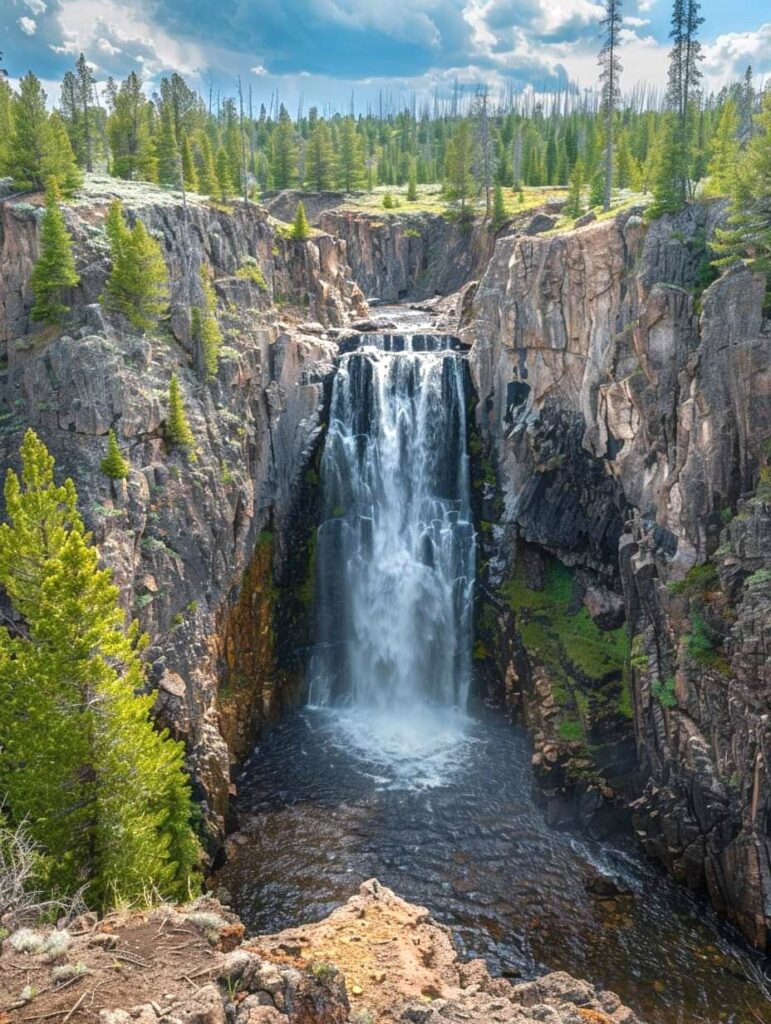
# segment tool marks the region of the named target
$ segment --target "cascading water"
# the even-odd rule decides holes
[[[333,390],[329,431],[321,464],[326,515],[318,532],[316,600],[318,643],[312,660],[310,706],[290,716],[260,744],[238,780],[241,837],[218,876],[251,932],[271,932],[323,917],[355,893],[361,881],[374,876],[451,927],[465,957],[485,956],[493,970],[531,977],[547,964],[616,991],[646,1019],[659,1024],[765,1020],[766,996],[760,969],[726,937],[694,896],[662,876],[625,841],[602,843],[550,828],[532,797],[531,747],[524,735],[503,719],[467,717],[475,540],[470,513],[463,358],[446,338],[360,337],[358,350],[343,354]],[[593,894],[598,872],[619,880],[634,896],[608,901]]]
[[[420,743],[424,741],[427,722],[445,729],[450,711],[465,712],[469,684],[475,554],[475,535],[471,519],[464,362],[450,338],[439,336],[372,336],[362,336],[358,350],[342,355],[333,388],[330,422],[321,468],[325,519],[318,532],[317,565],[317,645],[311,664],[310,703],[320,707],[345,706],[359,713],[358,726],[388,723],[390,742],[404,743],[406,735]],[[377,743],[386,743],[381,727]]]

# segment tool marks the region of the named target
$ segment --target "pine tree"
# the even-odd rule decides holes
[[[201,284],[204,301],[203,308],[194,307],[191,314],[192,336],[198,347],[199,355],[198,361],[207,380],[216,376],[218,365],[218,354],[223,341],[222,335],[216,315],[216,295],[203,264],[200,271]]]
[[[408,183],[408,188],[406,197],[408,202],[416,202],[418,199],[417,176],[415,161],[411,161]]]
[[[13,93],[6,77],[0,74],[0,174],[4,175],[9,172],[9,163],[10,159],[13,125]]]
[[[459,204],[459,208],[461,220],[465,220],[467,215],[467,204],[473,194],[474,183],[472,173],[474,157],[474,140],[471,125],[466,119],[457,123],[447,144],[446,153],[446,172],[445,195],[452,202]]]
[[[198,176],[200,192],[204,195],[213,196],[219,194],[219,183],[211,143],[206,132],[200,132],[198,140],[199,166]]]
[[[681,210],[685,198],[683,180],[683,168],[686,158],[684,153],[685,145],[680,132],[680,121],[675,111],[668,111],[665,116],[665,122],[662,130],[660,149],[656,155],[652,187],[654,201],[645,213],[649,218]]]
[[[302,241],[307,240],[311,234],[311,228],[306,216],[304,204],[300,201],[297,208],[291,231],[291,238]]]
[[[59,115],[54,111],[50,116],[46,128],[41,165],[41,175],[45,183],[53,179],[63,195],[70,196],[82,185],[83,176],[78,166],[64,123]]]
[[[182,176],[185,189],[194,192],[198,192],[198,180],[189,139],[185,137],[182,144]]]
[[[767,274],[771,294],[771,91],[765,90],[761,112],[755,118],[754,133],[731,180],[728,228],[717,232],[717,239],[713,247],[718,256],[718,265],[729,265],[739,259],[745,259],[751,266]]]
[[[234,188],[231,174],[230,161],[224,148],[220,147],[217,154],[216,165],[216,170],[218,182],[218,190],[219,198],[223,201],[233,198]]]
[[[169,104],[163,104],[160,119],[160,128],[156,142],[156,152],[158,163],[158,179],[160,183],[180,187],[180,152],[174,130],[172,115],[172,110]]]
[[[737,174],[740,157],[738,134],[740,126],[739,114],[735,103],[729,99],[724,104],[712,142],[711,155],[707,169],[708,179],[705,189],[705,194],[715,196],[730,194]]]
[[[93,172],[93,146],[92,115],[91,108],[93,101],[95,81],[90,67],[83,53],[81,53],[76,63],[75,79],[76,83],[76,95],[82,118],[85,167],[88,172]]]
[[[348,192],[362,188],[366,180],[363,145],[362,141],[356,130],[354,119],[350,117],[343,119],[339,129],[338,168],[338,181],[339,187]]]
[[[144,115],[140,123],[137,147],[137,175],[140,179],[157,183],[159,179],[159,163],[154,135],[155,123],[154,106],[148,102],[144,108]]]
[[[46,110],[46,95],[38,79],[30,73],[21,79],[18,94],[14,97],[13,108],[13,132],[10,150],[8,169],[16,188],[22,190],[40,189],[44,183],[42,171],[47,142],[48,128],[48,116]]]
[[[579,218],[583,212],[583,200],[582,195],[585,182],[584,179],[584,166],[583,161],[579,156],[574,165],[571,177],[567,200],[563,212],[565,216],[573,218]]]
[[[335,157],[328,125],[323,121],[317,121],[311,133],[306,151],[305,180],[306,186],[315,191],[325,191],[331,189],[334,183]]]
[[[493,227],[497,232],[507,220],[507,214],[505,206],[503,191],[502,187],[500,183],[496,183],[494,190],[493,213]]]
[[[295,128],[288,113],[282,104],[280,109],[278,123],[272,137],[273,149],[271,165],[275,188],[280,189],[292,188],[297,179],[298,152],[297,148]]]
[[[159,243],[149,235],[142,221],[137,220],[132,230],[119,226],[123,218],[121,206],[112,205],[110,212],[111,219],[106,226],[111,247],[112,269],[106,287],[104,299],[107,308],[122,313],[134,327],[143,331],[151,330],[168,308],[168,273]]]
[[[183,770],[183,747],[152,728],[149,716],[154,697],[146,692],[140,652],[144,642],[135,623],[127,630],[110,571],[99,568],[99,557],[77,511],[77,496],[71,479],[58,487],[54,481],[54,460],[31,429],[22,443],[22,478],[9,470],[5,490],[8,522],[0,526],[0,583],[25,627],[19,634],[0,627],[0,790],[6,795],[11,824],[23,822],[42,851],[40,881],[49,892],[67,895],[86,885],[86,900],[93,906],[104,909],[118,902],[144,900],[153,889],[162,897],[184,899],[195,883],[199,851],[190,826],[191,791]]]
[[[168,394],[169,410],[166,422],[166,437],[170,445],[188,450],[192,449],[194,445],[194,437],[187,420],[179,382],[177,375],[173,373],[170,381]]]
[[[113,263],[121,257],[130,240],[131,232],[126,223],[121,202],[118,198],[111,202],[105,221],[104,229],[110,246]]]
[[[667,99],[669,112],[654,187],[654,207],[648,213],[679,210],[685,202],[688,194],[694,157],[693,144],[693,110],[699,94],[701,46],[696,35],[702,22],[699,0],[674,0],[672,13],[670,36],[673,42],[670,58]]]
[[[108,446],[106,455],[100,465],[100,469],[105,475],[114,480],[123,479],[127,477],[129,472],[129,464],[121,454],[116,435],[114,430],[110,429],[108,436]]]
[[[604,189],[603,206],[606,211],[610,209],[614,169],[614,124],[620,93],[619,84],[621,68],[618,52],[620,43],[619,38],[622,27],[622,0],[605,0],[605,15],[601,23],[604,30],[604,42],[599,54],[602,110],[603,114],[605,134],[604,171]]]
[[[139,153],[143,141],[142,133],[146,126],[146,119],[144,113],[146,102],[138,75],[132,71],[118,89],[111,78],[108,82],[107,94],[111,112],[107,120],[107,131],[112,159],[112,173],[121,178],[135,180],[139,171]]]
[[[71,308],[63,302],[63,296],[80,281],[74,263],[71,238],[59,206],[59,196],[56,182],[53,178],[46,189],[46,207],[41,226],[40,254],[33,269],[30,281],[35,300],[31,310],[31,319],[57,325]]]

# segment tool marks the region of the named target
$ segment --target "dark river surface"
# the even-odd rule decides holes
[[[257,748],[240,777],[237,805],[242,829],[214,883],[230,890],[235,908],[253,935],[320,919],[353,894],[362,881],[374,876],[408,900],[427,906],[436,919],[451,927],[463,957],[484,956],[493,972],[526,978],[549,969],[563,969],[615,992],[650,1024],[771,1023],[766,961],[754,955],[737,935],[720,923],[706,903],[672,882],[625,838],[603,843],[549,828],[533,798],[528,737],[496,718],[476,722],[447,713],[428,722],[410,711],[403,720],[373,721],[362,711],[307,709],[291,716]],[[599,871],[621,881],[634,895],[610,901],[591,895],[585,886]]]

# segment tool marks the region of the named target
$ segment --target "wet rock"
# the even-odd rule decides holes
[[[620,881],[602,873],[597,873],[587,880],[585,887],[590,894],[603,898],[624,897],[633,895],[631,890]]]

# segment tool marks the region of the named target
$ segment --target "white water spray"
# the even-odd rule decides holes
[[[357,730],[376,727],[379,746],[425,747],[427,733],[445,734],[450,713],[465,712],[470,676],[475,558],[475,537],[471,516],[463,360],[446,337],[366,336],[358,350],[342,357],[333,389],[329,430],[321,463],[326,518],[318,532],[317,575],[317,645],[311,666],[310,702],[317,706],[345,706],[356,712]]]

